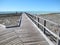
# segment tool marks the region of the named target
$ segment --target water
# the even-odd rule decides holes
[[[58,13],[58,12],[46,11],[26,11],[29,13],[34,15],[45,14],[54,13]]]
[[[6,11],[4,12],[0,12],[0,14],[5,14],[10,13],[14,13],[18,12],[18,13],[22,12],[26,12],[34,15],[37,14],[37,15],[41,14],[45,14],[54,13],[59,13],[55,11]]]

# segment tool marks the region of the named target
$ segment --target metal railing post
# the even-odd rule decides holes
[[[44,20],[44,26],[46,26],[46,20]],[[44,27],[44,32],[45,34],[45,30],[46,30]]]

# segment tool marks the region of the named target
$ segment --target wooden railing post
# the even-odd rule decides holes
[[[46,20],[44,20],[44,26],[46,26]],[[44,27],[44,32],[45,34],[45,30],[46,30]]]
[[[60,26],[58,26],[58,34],[60,38]],[[60,40],[58,38],[57,41],[58,39],[57,45],[60,45]]]
[[[36,17],[35,15],[35,19],[36,21]],[[36,22],[35,23],[36,25]]]
[[[60,40],[58,38],[57,41],[58,39],[57,45],[60,45]],[[60,32],[59,35],[60,37]]]
[[[38,17],[38,22],[39,22],[39,18]],[[39,26],[39,25],[38,23],[38,28]]]
[[[35,15],[35,19],[36,21],[36,17]]]

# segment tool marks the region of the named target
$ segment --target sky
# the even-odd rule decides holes
[[[0,11],[56,11],[60,12],[60,0],[0,0]]]

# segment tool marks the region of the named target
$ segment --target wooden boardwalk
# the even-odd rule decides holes
[[[45,38],[44,38],[38,30],[33,24],[31,20],[29,18],[24,12],[22,15],[21,27],[20,25],[20,27],[10,28],[6,29],[6,28],[0,30],[0,45],[49,45]]]

